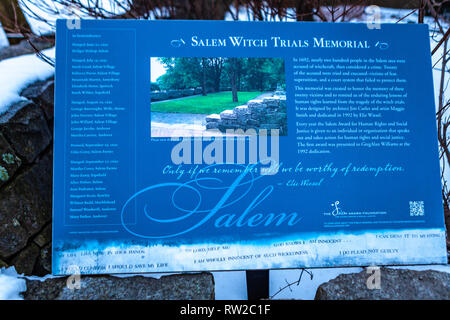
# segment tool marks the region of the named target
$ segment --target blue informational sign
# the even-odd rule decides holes
[[[361,24],[234,22],[203,21],[59,20],[57,24],[53,228],[53,273],[59,275],[79,270],[83,274],[188,271],[446,263],[446,249],[428,29],[426,25],[383,24],[378,28]]]

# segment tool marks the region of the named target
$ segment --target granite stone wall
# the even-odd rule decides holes
[[[238,106],[231,110],[225,110],[218,114],[212,114],[206,117],[206,130],[217,129],[221,131],[243,129],[241,130],[255,129],[257,132],[261,129],[266,129],[269,131],[272,129],[279,129],[279,135],[287,135],[287,122],[286,99],[285,93],[277,90],[273,96],[255,100],[251,100],[245,105]]]
[[[52,207],[52,158],[53,105],[54,83],[53,78],[46,81],[38,82],[30,86],[21,93],[23,100],[12,105],[4,114],[0,115],[0,267],[13,265],[19,273],[41,275],[51,273],[51,229]]]

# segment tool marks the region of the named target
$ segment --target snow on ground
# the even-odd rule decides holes
[[[4,113],[12,104],[23,99],[20,95],[20,92],[29,85],[38,80],[45,80],[54,74],[54,68],[41,60],[34,54],[29,54],[0,61],[0,114]],[[43,50],[43,53],[50,57],[54,57],[54,48]]]
[[[6,34],[0,22],[0,49],[4,47],[9,46],[9,42],[6,36]]]
[[[26,290],[26,283],[24,279],[19,279],[14,267],[8,268],[0,268],[0,300],[23,300],[19,293]]]

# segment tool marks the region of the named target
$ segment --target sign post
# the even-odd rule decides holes
[[[247,294],[248,300],[254,300],[269,299],[269,270],[256,270],[254,271],[246,271],[247,290]]]

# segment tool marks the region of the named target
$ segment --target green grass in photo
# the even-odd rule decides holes
[[[184,113],[205,114],[219,113],[224,110],[233,108],[237,106],[245,104],[250,100],[262,94],[262,92],[238,92],[238,102],[232,102],[232,95],[231,91],[223,91],[225,92],[210,93],[206,96],[196,96],[161,102],[152,102],[151,107],[152,112]]]

